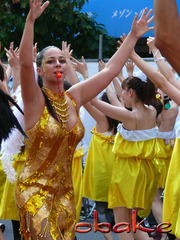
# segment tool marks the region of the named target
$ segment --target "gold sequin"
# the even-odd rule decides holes
[[[33,229],[37,239],[50,234],[53,240],[57,240],[58,238],[67,239],[73,239],[73,231],[76,219],[74,193],[72,181],[72,160],[73,154],[78,143],[82,138],[84,133],[84,129],[79,117],[76,126],[69,132],[62,128],[62,125],[55,120],[48,112],[47,107],[45,107],[40,120],[34,127],[26,132],[29,138],[25,143],[27,152],[27,160],[18,177],[15,195],[17,207],[20,215],[21,233],[24,239],[25,240],[31,239],[29,229]],[[49,90],[46,94],[50,97],[54,93]],[[42,228],[42,222],[45,218],[46,223]]]

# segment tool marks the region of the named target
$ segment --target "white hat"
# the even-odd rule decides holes
[[[133,74],[133,76],[138,77],[140,79],[142,79],[140,80],[146,83],[147,83],[147,76],[140,70],[139,70]]]

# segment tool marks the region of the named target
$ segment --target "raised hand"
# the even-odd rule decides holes
[[[129,58],[125,64],[126,69],[127,71],[128,77],[133,76],[134,69],[135,65],[133,61],[130,59]]]
[[[13,91],[17,90],[16,89],[20,84],[20,72],[19,55],[19,51],[18,47],[14,49],[14,42],[11,42],[9,50],[8,51],[5,47],[6,54],[8,58],[8,63],[11,68],[12,68],[13,84]],[[7,80],[7,85],[8,83],[9,77]]]
[[[120,40],[119,40],[116,42],[120,45],[118,46],[121,46],[123,42],[124,42],[126,38],[126,34],[124,32],[122,36],[120,36]]]
[[[33,22],[39,17],[41,16],[41,15],[49,4],[51,2],[47,1],[42,5],[42,0],[29,0],[30,6],[30,10],[28,15],[28,19]]]
[[[103,60],[100,60],[99,63],[98,67],[100,72],[102,70],[105,68],[105,64]]]
[[[9,50],[6,48],[4,48],[6,52],[6,55],[8,59],[8,63],[11,67],[12,69],[18,67],[19,67],[19,51],[18,46],[14,51],[14,42],[12,42],[11,41]]]
[[[37,54],[37,42],[36,42],[33,48],[33,62],[36,62]]]
[[[147,39],[147,44],[149,48],[151,51],[156,50],[157,50],[156,46],[155,45],[155,38],[154,37],[150,37],[148,38]]]
[[[152,10],[151,8],[148,12],[148,8],[144,8],[146,9],[144,10],[142,15],[138,21],[138,15],[137,13],[133,21],[131,31],[137,38],[139,38],[145,34],[147,32],[154,29],[154,27],[149,27],[149,24],[153,21],[154,17],[153,15],[150,19],[150,15],[152,14]]]
[[[80,73],[84,78],[88,78],[88,70],[87,63],[86,63],[84,58],[82,55],[82,62],[80,62],[73,57],[70,58],[73,60],[72,64],[75,70],[76,71]]]
[[[66,60],[69,60],[69,62],[73,51],[74,50],[70,50],[70,46],[72,45],[68,44],[67,43],[66,41],[62,41],[62,51],[63,53],[66,58]]]

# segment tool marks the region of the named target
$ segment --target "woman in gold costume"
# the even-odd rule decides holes
[[[38,75],[42,77],[43,83],[42,90],[38,85],[35,79],[33,64],[33,46],[34,24],[36,19],[43,13],[49,3],[47,0],[42,6],[42,0],[30,0],[30,10],[26,20],[24,31],[20,46],[20,52],[19,56],[20,62],[21,82],[22,94],[24,106],[24,117],[26,133],[30,140],[25,140],[25,144],[27,153],[27,159],[18,177],[15,193],[16,204],[20,215],[20,228],[22,237],[26,240],[32,239],[55,240],[63,239],[68,240],[74,238],[74,229],[76,217],[75,206],[74,193],[72,181],[72,160],[75,149],[78,143],[82,138],[84,133],[84,129],[79,117],[78,112],[80,107],[92,99],[108,85],[111,81],[121,70],[138,39],[151,28],[147,26],[153,21],[149,18],[153,10],[146,9],[139,20],[137,14],[134,20],[131,30],[126,40],[123,44],[110,60],[105,69],[93,77],[86,81],[75,85],[65,92],[63,84],[68,65],[68,60],[63,52],[58,48],[53,46],[46,48],[39,53],[37,57],[37,69]]]

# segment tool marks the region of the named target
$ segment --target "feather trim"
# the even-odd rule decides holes
[[[17,128],[14,128],[9,135],[9,137],[5,140],[3,140],[1,146],[1,150],[0,155],[1,153],[0,160],[1,160],[3,169],[6,174],[9,181],[13,183],[15,181],[16,177],[16,172],[14,168],[12,167],[13,157],[15,155],[20,153],[21,152],[21,148],[24,144],[24,137],[21,133]],[[23,130],[24,128],[24,117],[20,111],[14,106],[10,109],[12,109],[13,113],[18,120]],[[21,95],[21,89],[19,86],[13,95],[16,99],[16,103],[20,106],[21,109],[23,109],[23,103]]]

